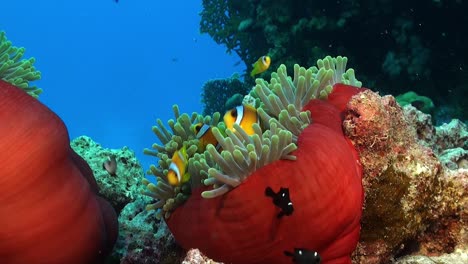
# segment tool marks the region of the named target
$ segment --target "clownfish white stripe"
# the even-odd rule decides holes
[[[268,65],[266,64],[268,64],[266,60],[266,56],[262,56],[262,64],[266,66]]]
[[[218,142],[215,147],[215,149],[219,152],[220,152],[222,147],[221,146]]]
[[[180,171],[176,164],[172,162],[169,167],[169,170],[175,171],[174,172],[176,175],[180,183],[182,180],[182,179]]]
[[[244,106],[242,105],[236,107],[237,115],[235,123],[239,125],[240,125],[242,120],[244,116]]]
[[[201,130],[197,133],[196,137],[199,138],[200,138],[207,133],[210,128],[210,126],[205,124],[199,129]]]

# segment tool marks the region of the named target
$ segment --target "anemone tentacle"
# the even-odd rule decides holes
[[[294,156],[289,154],[298,147],[292,141],[292,132],[278,128],[275,123],[270,125],[271,130],[263,132],[258,124],[253,125],[255,134],[251,136],[247,135],[238,124],[234,124],[234,131],[226,130],[227,138],[222,137],[218,129],[214,129],[213,133],[224,150],[220,153],[211,145],[208,146],[207,151],[213,158],[217,165],[205,171],[210,177],[204,181],[206,185],[216,185],[214,189],[202,193],[202,197],[207,198],[212,198],[223,194],[236,187],[248,178],[248,176],[258,169],[275,161],[281,159],[286,159],[295,160]]]
[[[256,85],[243,101],[258,105],[257,110],[260,122],[253,125],[254,135],[248,135],[239,125],[235,124],[233,130],[226,129],[225,123],[220,122],[220,114],[216,113],[212,116],[204,116],[194,113],[190,116],[186,114],[180,114],[178,106],[173,106],[175,118],[168,121],[169,129],[166,128],[161,120],[157,119],[157,126],[153,126],[152,130],[160,141],[161,145],[153,143],[152,150],[145,149],[145,154],[156,156],[159,160],[157,166],[151,165],[149,173],[157,177],[156,185],[145,180],[148,191],[142,192],[156,199],[156,202],[148,206],[148,209],[162,209],[161,213],[167,217],[171,211],[186,200],[190,194],[190,189],[199,187],[203,185],[213,186],[212,189],[202,192],[202,198],[213,198],[224,194],[241,184],[254,172],[264,166],[281,159],[295,160],[295,156],[290,153],[297,149],[296,144],[299,136],[303,130],[313,122],[310,111],[303,111],[304,106],[314,99],[326,99],[333,89],[333,85],[339,83],[348,84],[360,87],[361,83],[356,78],[352,69],[346,70],[347,58],[339,56],[334,58],[329,56],[317,61],[317,65],[307,69],[296,64],[294,68],[293,78],[287,74],[286,66],[282,65],[272,74],[269,83],[263,79],[256,79]],[[183,146],[187,145],[188,163],[188,171],[191,176],[190,182],[186,185],[175,187],[168,184],[166,177],[173,153]],[[200,122],[212,126],[212,132],[222,149],[220,153],[211,143],[203,150],[198,149],[198,140],[193,131],[193,125]]]
[[[34,57],[27,59],[23,57],[25,53],[25,48],[12,45],[12,42],[8,40],[4,32],[0,30],[0,79],[16,86],[22,89],[35,98],[38,98],[42,91],[43,90],[31,84],[31,82],[41,79],[41,72],[34,67],[35,59]]]

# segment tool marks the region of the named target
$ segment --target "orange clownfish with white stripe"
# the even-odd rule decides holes
[[[203,152],[208,144],[212,144],[219,152],[221,148],[221,147],[217,140],[213,134],[212,130],[212,126],[202,123],[197,123],[199,124],[195,124],[193,129],[197,139],[199,139],[199,149]]]
[[[185,144],[182,148],[174,152],[171,162],[167,175],[167,179],[169,184],[173,186],[179,186],[184,183],[190,180],[190,176],[187,171],[188,163],[188,156],[187,154]]]
[[[258,122],[258,117],[257,112],[255,108],[249,105],[245,105],[243,104],[226,112],[223,118],[225,124],[227,128],[234,131],[233,127],[236,122],[249,136],[254,134],[253,124]]]
[[[253,68],[250,74],[251,78],[252,77],[265,71],[269,68],[271,62],[271,58],[268,56],[261,56],[253,65],[252,63]]]

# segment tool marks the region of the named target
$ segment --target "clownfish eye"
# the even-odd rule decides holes
[[[235,108],[231,110],[231,113],[230,113],[233,118],[237,118],[238,112],[237,114],[237,109]]]
[[[201,130],[202,124],[199,124],[195,125],[194,130],[195,128],[196,133],[197,133]]]

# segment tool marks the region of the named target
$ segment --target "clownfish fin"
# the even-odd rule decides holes
[[[266,187],[265,191],[265,195],[272,198],[275,198],[276,193],[273,191],[271,187]]]
[[[170,185],[175,186],[179,185],[179,182],[176,174],[172,171],[170,171],[167,175],[167,180]]]

